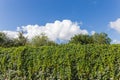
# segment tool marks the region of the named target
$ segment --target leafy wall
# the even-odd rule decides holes
[[[49,46],[35,47],[31,47],[25,46],[27,47],[20,47],[4,48],[0,48],[0,80],[8,79],[9,80],[93,80],[97,79],[102,80],[109,80],[111,79],[116,80],[120,79],[120,45],[63,45],[59,46]]]

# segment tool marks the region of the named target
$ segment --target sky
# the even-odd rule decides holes
[[[62,40],[68,40],[73,36],[76,34],[90,34],[90,35],[96,32],[98,33],[103,32],[107,33],[109,37],[114,41],[111,42],[116,43],[120,43],[120,0],[0,0],[0,31],[4,32],[7,34],[12,37],[17,37],[17,31],[19,30],[23,30],[27,33],[23,34],[29,38],[31,38],[42,33],[45,33],[50,39],[55,41],[59,39]]]

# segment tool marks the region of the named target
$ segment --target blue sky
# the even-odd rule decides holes
[[[102,32],[106,32],[113,40],[117,40],[120,41],[120,39],[119,35],[120,35],[119,31],[118,31],[113,28],[112,30],[110,27],[110,22],[114,22],[118,19],[120,18],[120,0],[0,0],[0,31],[4,30],[8,30],[15,31],[17,27],[29,25],[36,25],[34,24],[42,25],[46,25],[46,23],[54,23],[54,21],[58,20],[62,21],[63,20],[70,20],[73,22],[81,23],[82,21],[81,29],[85,29],[90,33],[91,31]],[[119,27],[118,29],[120,29]]]

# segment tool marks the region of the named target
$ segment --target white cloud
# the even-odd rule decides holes
[[[59,40],[57,39],[61,40],[65,40],[65,41],[70,39],[70,38],[76,34],[88,34],[88,31],[84,29],[81,29],[77,22],[72,22],[71,20],[67,20],[59,21],[57,20],[53,23],[46,23],[46,24],[45,26],[35,25],[30,25],[18,27],[17,26],[17,31],[15,31],[1,31],[5,33],[10,37],[14,38],[18,37],[18,32],[16,32],[22,30],[24,31],[25,31],[24,37],[25,36],[29,38],[27,39],[30,39],[37,35],[40,35],[41,33],[45,33],[48,38],[54,41]]]
[[[110,22],[110,27],[115,30],[119,32],[120,32],[120,19],[119,17],[116,21]]]
[[[94,35],[96,32],[95,31],[91,31],[91,35]]]
[[[48,23],[44,26],[34,25],[30,25],[19,27],[17,28],[20,29],[21,29],[26,32],[25,36],[26,36],[30,39],[36,35],[40,35],[41,33],[45,33],[48,37],[49,38],[52,40],[56,41],[57,39],[64,40],[68,40],[73,36],[76,34],[88,34],[87,30],[83,30],[79,28],[81,27],[75,22],[75,23],[69,20],[65,20],[61,21],[56,20],[54,23]]]
[[[112,44],[120,44],[120,41],[118,40],[114,40],[113,39]]]

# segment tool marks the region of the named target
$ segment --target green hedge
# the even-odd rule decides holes
[[[24,47],[20,47],[4,48],[0,48],[0,80],[8,79],[9,80],[119,80],[120,78],[120,45],[63,45],[59,46],[45,46],[37,48],[38,47],[27,47],[29,46]]]

